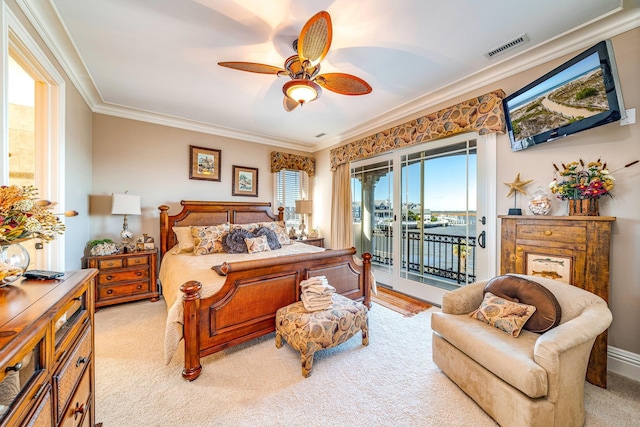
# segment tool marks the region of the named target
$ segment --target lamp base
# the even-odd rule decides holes
[[[520,208],[510,208],[508,212],[508,215],[522,215],[522,212]]]

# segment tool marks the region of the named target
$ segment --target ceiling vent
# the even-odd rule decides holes
[[[484,55],[490,59],[496,56],[521,45],[529,41],[529,38],[525,32],[523,34],[490,51]]]
[[[320,138],[326,135],[326,133],[322,132],[324,133],[320,133],[314,136],[317,138]]]

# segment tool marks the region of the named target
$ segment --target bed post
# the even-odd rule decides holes
[[[184,293],[183,297],[184,307],[184,323],[183,328],[184,346],[185,350],[184,355],[184,368],[182,372],[182,376],[189,381],[193,381],[200,375],[202,368],[200,362],[199,324],[200,296],[199,292],[202,287],[202,283],[195,281],[190,281],[183,284],[179,289]]]
[[[362,253],[363,270],[364,276],[363,282],[364,286],[363,293],[364,291],[364,299],[363,303],[369,310],[371,307],[371,289],[373,277],[371,271],[371,263],[372,255],[369,253]]]
[[[277,221],[284,221],[284,207],[280,206],[279,208],[278,206],[278,214]]]
[[[160,260],[169,248],[167,248],[167,235],[169,227],[168,220],[168,214],[169,206],[165,205],[161,205],[163,206],[159,206],[160,214]]]

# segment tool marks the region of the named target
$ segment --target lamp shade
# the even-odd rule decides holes
[[[120,194],[114,193],[112,196],[112,207],[111,214],[136,215],[141,215],[141,201],[140,196],[131,195],[127,194]]]
[[[311,200],[296,200],[295,203],[295,212],[299,214],[311,214],[313,211],[313,201]]]
[[[298,103],[302,104],[313,101],[319,97],[322,91],[320,86],[313,81],[302,79],[295,79],[286,83],[283,87],[283,93],[288,97]]]

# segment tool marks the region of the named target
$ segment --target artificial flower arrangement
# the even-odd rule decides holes
[[[51,202],[37,199],[38,190],[32,186],[0,186],[0,245],[18,243],[33,238],[39,238],[47,243],[65,232],[65,227],[56,214],[49,210],[52,206]],[[75,216],[76,212],[71,212],[66,216]]]
[[[579,161],[566,164],[562,164],[563,170],[560,170],[555,163],[552,165],[561,178],[554,177],[553,181],[549,184],[550,191],[559,198],[563,200],[598,199],[602,196],[612,196],[611,192],[614,186],[615,180],[607,168],[607,163],[602,163],[600,159],[594,162],[589,162],[586,166],[581,158]],[[626,165],[618,170],[629,167],[639,162],[637,160]]]

